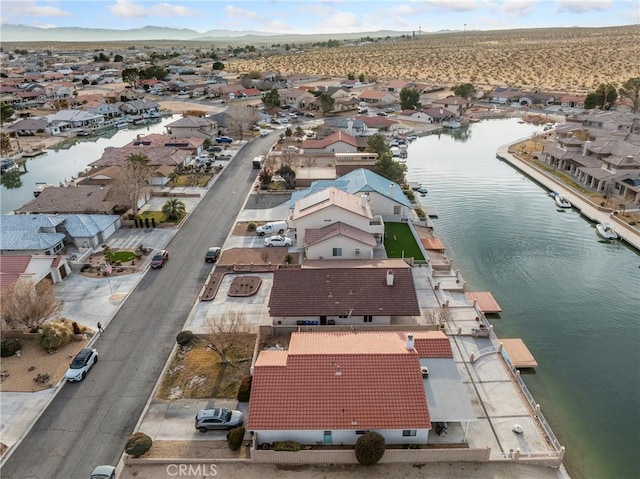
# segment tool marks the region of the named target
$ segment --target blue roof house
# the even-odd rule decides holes
[[[73,245],[81,251],[94,248],[104,243],[121,225],[119,215],[60,215],[27,214],[23,215],[0,215],[0,254],[5,255],[30,254],[37,255],[55,255],[64,252],[66,245]]]
[[[292,210],[297,201],[311,194],[330,187],[334,187],[352,194],[358,194],[366,197],[370,205],[373,214],[382,217],[385,222],[396,222],[411,218],[411,204],[399,185],[367,169],[357,169],[334,180],[320,180],[313,182],[308,189],[297,191],[292,194],[289,205]]]

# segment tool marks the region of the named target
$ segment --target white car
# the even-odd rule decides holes
[[[100,466],[97,466],[93,471],[89,479],[115,479],[115,474],[116,468],[112,466],[108,465],[104,465]]]
[[[272,236],[265,239],[264,242],[265,246],[270,247],[276,246],[281,247],[279,246],[287,247],[292,246],[293,242],[291,238],[283,236],[278,235]]]
[[[98,360],[98,354],[96,349],[90,348],[84,348],[75,357],[65,375],[66,380],[70,382],[80,381],[85,378],[86,375],[89,370]]]

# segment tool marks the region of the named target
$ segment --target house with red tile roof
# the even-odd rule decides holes
[[[449,339],[441,331],[404,332],[355,330],[347,332],[293,332],[287,351],[261,351],[253,367],[252,389],[246,428],[253,432],[259,445],[289,440],[308,445],[353,445],[364,432],[375,431],[384,436],[387,444],[427,444],[434,419],[430,405],[433,400],[438,422],[448,417],[463,422],[475,421],[476,417],[456,367]]]
[[[359,96],[359,100],[366,103],[371,104],[385,104],[392,103],[397,101],[396,96],[391,93],[385,91],[377,90],[373,90],[369,89],[362,92]]]
[[[357,260],[339,260],[343,267],[339,267],[336,261],[326,263],[324,269],[321,261],[313,268],[291,269],[279,269],[274,272],[273,283],[269,303],[269,313],[275,325],[331,325],[335,324],[364,326],[375,324],[390,324],[393,316],[408,319],[421,315],[410,267],[403,260],[379,260],[359,263],[361,267],[353,267],[352,262]]]
[[[359,144],[357,139],[353,136],[343,131],[339,131],[320,139],[308,139],[303,141],[302,146],[303,150],[307,153],[356,153],[359,149]]]
[[[312,193],[296,201],[291,218],[292,223],[295,224],[297,247],[304,247],[308,258],[369,258],[376,244],[376,238],[382,238],[384,231],[384,223],[380,217],[374,217],[369,202],[360,195],[352,194],[334,187],[330,187]],[[332,225],[337,225],[333,228],[326,229]]]
[[[42,280],[49,277],[53,283],[57,283],[61,281],[71,272],[71,268],[67,261],[67,257],[62,255],[51,256],[45,255],[3,255],[0,264],[0,291],[4,292],[8,288],[19,281],[31,281],[37,284]]]

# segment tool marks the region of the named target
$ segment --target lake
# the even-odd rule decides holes
[[[604,242],[596,235],[594,225],[575,210],[559,211],[545,189],[496,157],[496,150],[501,145],[529,137],[542,128],[509,120],[486,120],[459,131],[422,137],[408,146],[407,179],[427,185],[429,191],[424,200],[438,209],[439,217],[434,222],[434,229],[467,282],[467,291],[491,291],[503,309],[500,318],[491,320],[499,337],[521,337],[540,364],[536,373],[522,376],[560,441],[566,448],[565,464],[573,478],[636,478],[640,466],[640,255],[620,242]]]

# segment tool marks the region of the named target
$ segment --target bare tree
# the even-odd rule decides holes
[[[217,353],[220,359],[223,364],[233,364],[229,357],[230,352],[241,350],[247,347],[251,342],[251,331],[243,313],[236,311],[227,311],[221,317],[207,318],[207,325],[210,335],[208,347]]]
[[[231,134],[239,136],[241,141],[243,138],[243,132],[250,130],[253,126],[257,124],[259,117],[256,109],[250,106],[235,105],[231,105],[227,108],[226,117],[226,125]]]
[[[138,204],[141,196],[147,196],[151,188],[150,181],[152,174],[152,169],[149,165],[149,160],[146,155],[133,153],[127,157],[124,164],[120,169],[117,175],[114,179],[114,194],[119,201],[123,201],[126,206],[130,206],[134,215],[138,214]]]
[[[438,325],[443,327],[445,323],[451,319],[451,314],[448,308],[438,307],[440,308],[435,308],[427,310],[426,314],[426,318],[428,319],[431,324]]]
[[[299,153],[294,150],[289,149],[285,148],[285,149],[281,151],[280,158],[281,162],[281,166],[286,166],[291,168],[297,165],[299,156]]]
[[[9,327],[16,328],[25,327],[34,332],[45,320],[58,311],[61,305],[55,300],[54,288],[53,284],[48,280],[44,280],[36,284],[34,281],[27,281],[19,280],[8,288],[3,294],[1,308],[2,320]]]

